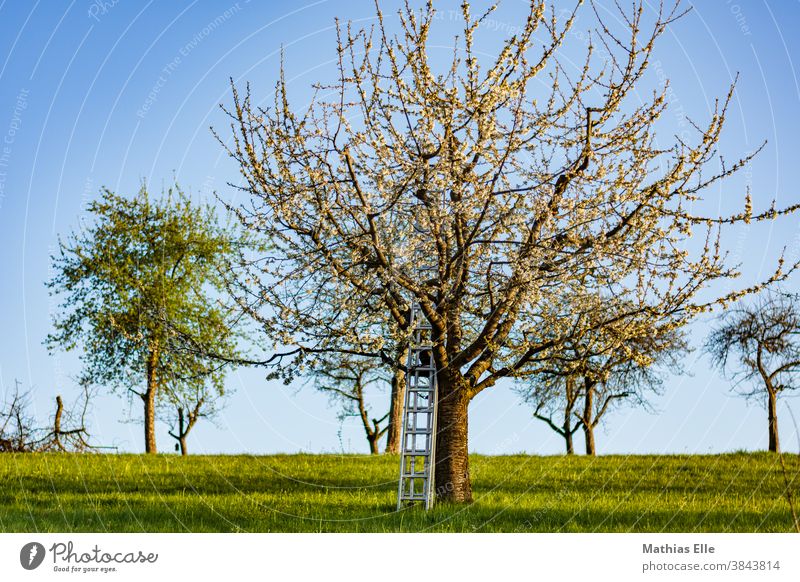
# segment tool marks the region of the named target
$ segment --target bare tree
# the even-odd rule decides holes
[[[800,309],[799,296],[776,291],[765,295],[752,305],[740,304],[723,313],[719,320],[719,326],[712,331],[706,343],[706,349],[715,364],[735,382],[733,389],[748,398],[766,398],[768,418],[769,452],[780,452],[777,405],[778,398],[783,392],[797,389],[800,385]]]
[[[219,411],[224,394],[220,387],[212,386],[205,384],[188,385],[179,390],[169,392],[163,408],[163,412],[170,427],[168,434],[176,440],[176,449],[185,457],[188,453],[187,439],[189,434],[201,418],[214,418]]]
[[[20,382],[15,380],[14,391],[9,395],[5,395],[5,400],[0,411],[0,452],[27,452],[31,450],[31,443],[36,432],[34,417],[29,413],[30,393],[22,390]]]
[[[645,358],[634,358],[624,349],[613,350],[589,359],[582,375],[583,386],[582,390],[583,402],[582,409],[577,413],[584,433],[586,454],[591,456],[596,455],[595,429],[605,418],[607,413],[617,407],[624,405],[630,405],[650,409],[649,396],[661,393],[664,367],[674,372],[681,370],[678,356],[687,350],[685,342],[677,333],[666,338],[648,337],[633,338],[629,343],[643,354],[647,354]]]
[[[92,395],[89,386],[84,386],[82,395],[70,410],[66,410],[61,395],[55,397],[56,407],[50,426],[45,428],[39,426],[33,414],[29,411],[31,395],[30,391],[21,391],[19,382],[15,380],[15,389],[0,409],[0,452],[85,452],[97,448],[89,443],[89,435],[85,422]]]
[[[622,319],[650,313],[670,315],[674,325],[786,276],[781,265],[760,285],[701,300],[699,291],[739,274],[726,263],[718,238],[725,224],[774,218],[798,207],[753,214],[750,196],[742,192],[743,212],[728,216],[701,216],[686,210],[699,207],[704,190],[740,169],[752,156],[718,166],[716,148],[734,88],[717,104],[707,124],[694,123],[696,135],[665,147],[662,135],[656,147],[656,121],[668,107],[666,85],[643,101],[636,89],[650,63],[656,41],[681,13],[677,6],[648,8],[638,0],[610,25],[594,10],[596,22],[583,64],[574,75],[557,58],[574,22],[574,12],[561,21],[540,2],[531,2],[526,22],[517,34],[503,42],[495,58],[480,57],[475,34],[494,8],[475,18],[467,1],[462,4],[463,30],[445,67],[429,54],[435,11],[430,0],[421,11],[407,6],[399,14],[400,32],[395,36],[379,8],[377,26],[367,30],[339,24],[336,79],[316,86],[317,92],[306,110],[294,111],[282,72],[269,108],[234,89],[231,116],[233,141],[228,150],[240,169],[248,201],[236,210],[241,222],[270,249],[248,265],[242,284],[250,289],[240,302],[267,311],[265,330],[285,345],[359,350],[384,360],[386,342],[392,349],[405,343],[411,299],[418,303],[431,326],[438,390],[435,487],[440,500],[466,502],[472,499],[468,457],[468,405],[473,398],[502,379],[522,375],[533,361],[568,340]],[[573,312],[554,317],[549,306],[570,291],[625,298],[630,311],[591,323]],[[707,242],[694,253],[686,242],[697,234]],[[436,268],[430,277],[418,278],[420,263]],[[591,302],[578,308],[584,314],[596,308]]]
[[[61,395],[56,396],[56,408],[52,420],[52,429],[47,431],[32,445],[34,449],[40,451],[73,452],[86,452],[95,450],[99,447],[90,443],[90,435],[86,426],[86,418],[93,395],[90,385],[86,384],[82,388],[82,395],[70,410],[66,410]]]
[[[669,313],[659,313],[656,305],[648,313],[641,316],[625,318],[569,341],[565,345],[574,362],[574,370],[582,384],[582,409],[576,413],[584,433],[586,455],[596,455],[595,429],[604,419],[609,411],[623,405],[632,405],[650,409],[649,396],[660,393],[663,382],[663,372],[678,373],[682,371],[681,358],[689,349],[681,326],[687,320],[680,318],[676,321]],[[589,316],[612,318],[614,313],[626,312],[630,307],[609,300],[604,313]]]
[[[580,385],[576,383],[579,379],[570,374],[563,375],[555,370],[541,373],[542,378],[538,380],[534,390],[526,390],[526,399],[535,405],[534,417],[545,422],[549,427],[564,439],[567,455],[574,454],[573,436],[581,427],[581,420],[573,416],[578,402],[581,396]],[[557,414],[561,417],[556,420],[552,418]]]
[[[372,386],[390,386],[391,381],[382,367],[376,367],[375,362],[369,359],[330,354],[316,360],[312,374],[315,387],[329,394],[334,402],[341,406],[340,418],[357,417],[362,424],[371,454],[380,454],[379,441],[388,432],[388,421],[390,411],[379,417],[372,414],[367,399],[368,389]]]

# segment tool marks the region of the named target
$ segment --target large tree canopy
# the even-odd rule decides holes
[[[202,354],[211,353],[232,359],[238,357],[237,336],[240,332],[232,319],[233,311],[222,303],[223,278],[241,240],[233,230],[219,223],[212,205],[196,204],[176,186],[160,200],[151,198],[144,185],[135,197],[127,198],[103,189],[101,197],[87,206],[93,222],[60,242],[60,253],[52,258],[55,275],[47,284],[53,293],[63,296],[62,309],[54,318],[55,331],[45,340],[50,348],[79,349],[84,366],[83,379],[88,383],[123,388],[127,393],[139,395],[144,403],[145,451],[156,453],[155,424],[157,406],[164,401],[180,401],[187,395],[203,392],[207,404],[223,392],[224,364]]]
[[[459,501],[471,500],[467,447],[467,409],[471,398],[503,379],[524,373],[529,364],[570,339],[629,317],[649,316],[676,328],[714,304],[729,301],[752,289],[701,299],[700,290],[738,275],[720,250],[719,232],[726,223],[772,218],[791,209],[753,214],[748,196],[739,215],[701,217],[688,211],[708,187],[738,170],[749,158],[717,166],[716,151],[733,87],[690,141],[656,146],[657,120],[667,108],[666,86],[644,98],[636,91],[650,62],[656,41],[679,15],[678,6],[651,11],[638,1],[611,26],[588,8],[597,21],[582,64],[573,74],[557,58],[575,20],[574,12],[561,22],[539,2],[531,2],[526,24],[489,59],[477,49],[476,34],[492,10],[475,17],[468,2],[462,4],[463,28],[444,67],[432,55],[431,30],[437,18],[431,1],[420,11],[407,6],[399,15],[400,32],[396,36],[380,11],[375,28],[338,27],[337,81],[319,85],[308,108],[293,109],[282,71],[270,107],[262,107],[234,87],[231,115],[234,141],[228,151],[239,165],[249,202],[237,210],[242,223],[271,244],[270,252],[252,263],[247,279],[252,289],[240,300],[255,310],[266,307],[261,321],[284,342],[328,349],[358,349],[378,355],[385,340],[402,346],[412,299],[419,303],[432,328],[439,394],[435,472],[438,498]],[[602,310],[606,297],[618,297],[628,310],[588,319],[580,314]],[[577,293],[587,300],[578,307],[564,297]],[[784,276],[780,265],[766,283]],[[418,268],[424,264],[435,269],[421,277]]]

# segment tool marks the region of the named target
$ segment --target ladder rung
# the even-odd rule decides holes
[[[406,492],[404,496],[406,498],[413,498],[417,499],[420,498],[424,499],[424,493],[422,492],[415,493],[413,492]]]

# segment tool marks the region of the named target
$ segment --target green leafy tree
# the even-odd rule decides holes
[[[55,276],[46,284],[52,293],[63,297],[62,308],[54,317],[55,331],[45,339],[49,349],[81,350],[84,380],[141,398],[144,408],[145,452],[156,453],[155,422],[158,405],[202,391],[206,407],[222,394],[226,364],[239,358],[238,342],[243,333],[232,310],[223,303],[224,275],[243,240],[233,229],[221,224],[212,205],[194,203],[177,185],[159,199],[151,198],[144,184],[136,196],[129,199],[104,189],[99,199],[89,204],[90,224],[59,242],[60,252],[52,257]]]

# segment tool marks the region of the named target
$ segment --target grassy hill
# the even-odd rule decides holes
[[[792,518],[785,495],[784,476],[777,456],[766,454],[737,454],[698,456],[619,456],[587,457],[475,456],[471,458],[475,502],[468,506],[439,506],[428,512],[415,508],[395,512],[398,458],[324,455],[233,456],[174,456],[31,454],[1,454],[0,459],[0,532],[61,531],[157,532],[304,531],[386,532],[395,531],[469,532],[717,531],[754,532],[793,531]],[[800,460],[797,455],[784,455],[795,499],[800,502]]]

